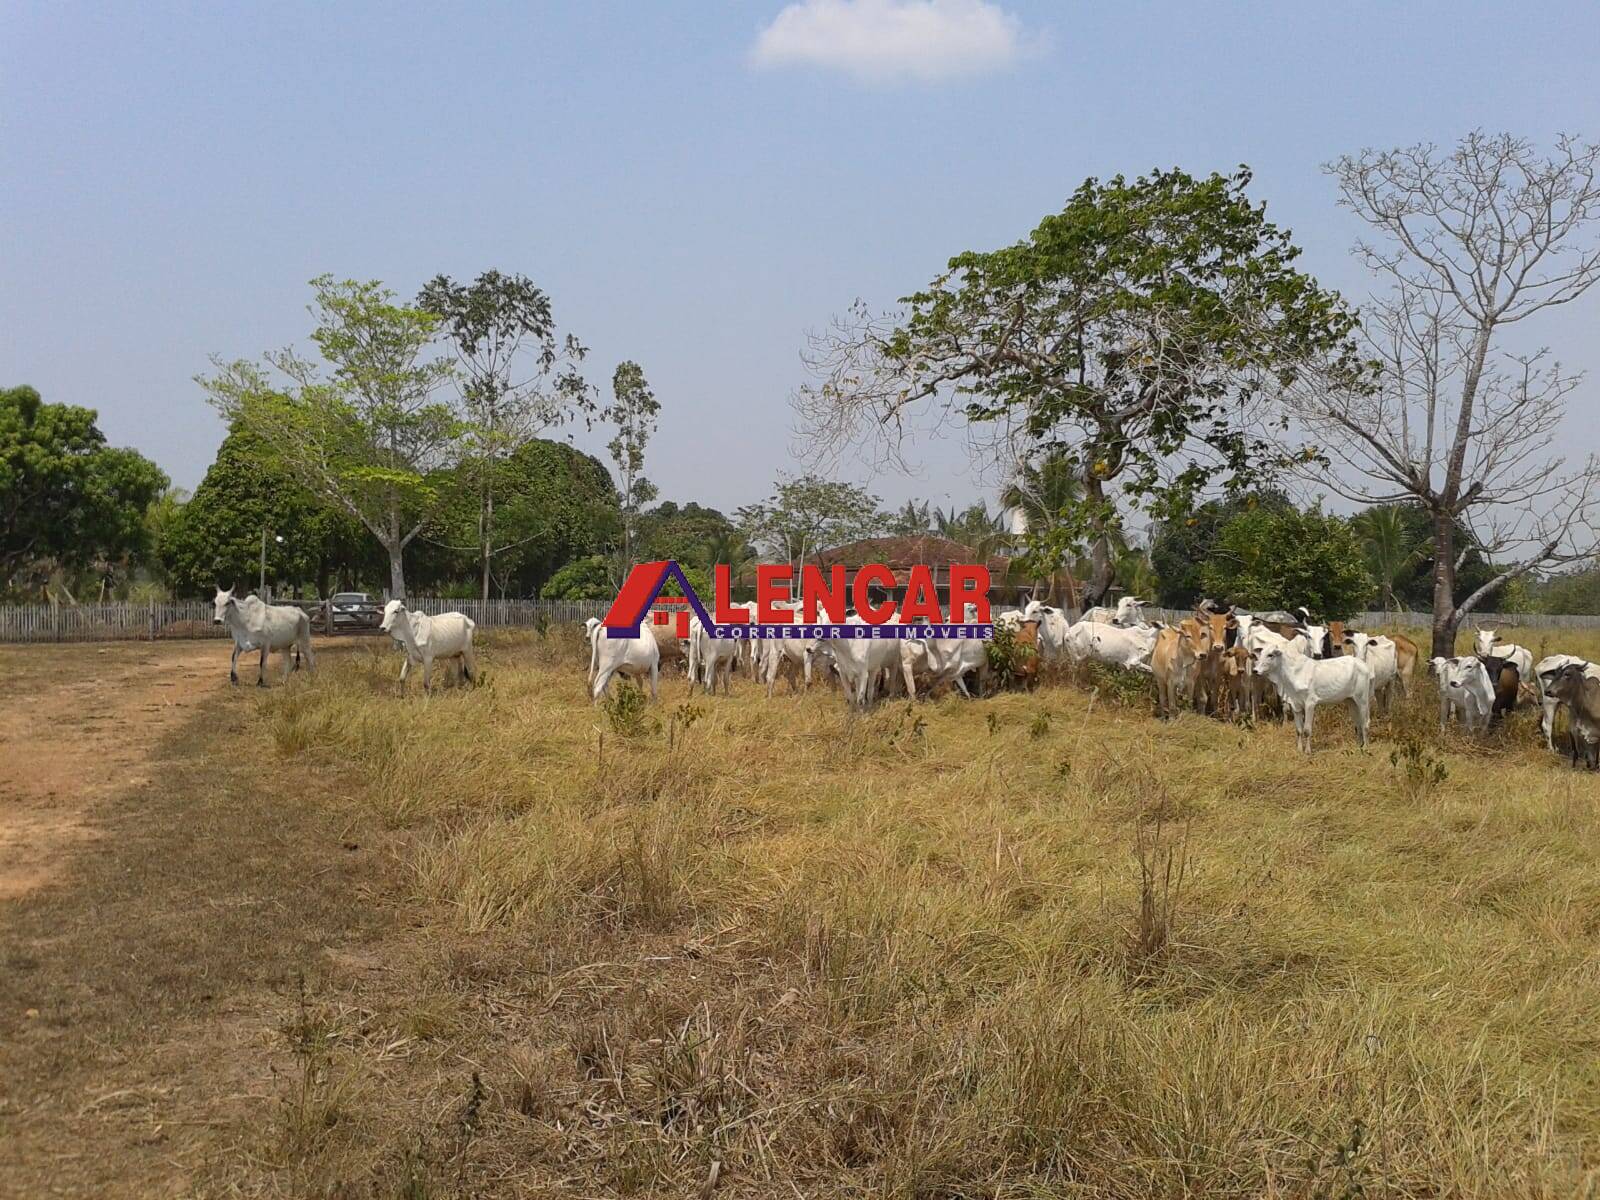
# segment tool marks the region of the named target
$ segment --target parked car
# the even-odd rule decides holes
[[[331,598],[332,620],[335,629],[376,628],[381,625],[383,608],[371,595],[364,593],[338,593]]]

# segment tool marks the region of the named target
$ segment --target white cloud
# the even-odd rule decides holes
[[[836,69],[870,81],[918,80],[935,81],[1001,69],[1018,59],[1025,49],[1020,21],[989,0],[798,0],[787,5],[758,36],[751,58],[759,66],[805,65]]]

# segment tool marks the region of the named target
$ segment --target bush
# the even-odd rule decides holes
[[[1303,604],[1322,619],[1344,619],[1369,604],[1376,588],[1364,562],[1363,544],[1348,520],[1321,511],[1320,506],[1307,511],[1259,507],[1236,516],[1222,528],[1210,558],[1201,569],[1201,579],[1208,594],[1251,609],[1292,609]]]
[[[603,556],[594,555],[569,562],[553,574],[540,594],[544,600],[609,600],[616,594]]]

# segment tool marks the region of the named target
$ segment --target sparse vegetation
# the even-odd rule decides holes
[[[1275,720],[1250,730],[1193,717],[1157,729],[1143,708],[1103,703],[1065,683],[973,703],[954,696],[852,716],[826,687],[769,702],[747,683],[684,707],[681,680],[664,680],[659,732],[620,738],[605,721],[601,764],[578,634],[559,626],[549,634],[486,639],[497,687],[397,700],[389,661],[361,653],[330,655],[317,677],[237,700],[226,728],[194,736],[228,740],[238,778],[304,774],[312,794],[338,783],[392,835],[406,929],[372,948],[374,968],[280,989],[279,1035],[232,1051],[268,1107],[214,1132],[204,1194],[468,1196],[520,1190],[534,1194],[804,1196],[1571,1196],[1592,1191],[1600,1161],[1600,1090],[1583,1049],[1600,1007],[1586,976],[1600,947],[1600,822],[1592,780],[1536,746],[1529,711],[1488,740],[1438,731],[1429,687],[1378,723],[1375,750],[1360,754],[1345,713],[1319,714],[1319,752],[1305,760]],[[1413,757],[1430,782],[1422,805],[1403,787]]]

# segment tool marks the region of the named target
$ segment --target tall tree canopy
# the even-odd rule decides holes
[[[573,559],[599,553],[616,542],[620,526],[617,493],[606,467],[597,459],[565,443],[532,438],[493,465],[492,489],[497,498],[495,524],[498,547],[494,558],[492,581],[503,594],[528,595],[540,590],[557,569]],[[476,557],[482,480],[480,464],[462,464],[434,480],[442,500],[424,536],[416,574],[424,586],[458,579],[472,571]]]
[[[47,402],[30,386],[0,390],[0,587],[19,586],[27,575],[48,567],[79,568],[144,552],[147,541],[146,510],[170,483],[160,468],[133,450],[109,447],[93,409]]]
[[[268,579],[296,585],[314,582],[320,594],[381,575],[384,565],[381,549],[358,521],[324,501],[278,465],[269,450],[251,430],[240,425],[230,430],[194,496],[174,513],[164,529],[157,551],[170,587],[179,596],[209,596],[214,587],[254,587],[259,571],[263,534],[266,538]]]
[[[877,498],[859,486],[805,474],[797,478],[780,480],[770,500],[739,508],[735,514],[743,532],[760,550],[794,566],[797,572],[805,559],[819,551],[880,533],[887,522]]]
[[[1357,253],[1393,290],[1367,307],[1363,329],[1374,370],[1356,378],[1341,370],[1287,392],[1305,426],[1322,441],[1322,456],[1306,461],[1317,482],[1347,499],[1366,504],[1410,504],[1426,511],[1431,524],[1433,653],[1451,655],[1459,624],[1496,589],[1542,566],[1582,561],[1600,548],[1594,504],[1600,497],[1600,457],[1570,455],[1563,440],[1567,397],[1579,381],[1545,353],[1506,352],[1507,330],[1547,309],[1572,303],[1600,279],[1600,145],[1562,136],[1548,156],[1520,137],[1478,131],[1444,153],[1430,145],[1359,152],[1329,164],[1344,203],[1376,233],[1379,244],[1358,243]],[[1455,577],[1472,548],[1503,564],[1484,584],[1463,595]]]
[[[613,378],[613,402],[601,415],[615,426],[616,433],[607,446],[617,469],[620,488],[623,529],[623,557],[632,565],[637,518],[642,506],[657,496],[657,489],[643,474],[646,446],[655,429],[660,406],[648,385],[641,368],[633,361],[625,361],[616,368]]]
[[[456,353],[463,423],[459,475],[472,480],[478,500],[477,532],[481,597],[488,600],[495,556],[519,543],[518,535],[500,536],[496,506],[499,469],[506,459],[540,433],[592,412],[594,403],[591,391],[578,370],[588,350],[571,334],[558,338],[550,298],[527,277],[489,270],[465,285],[440,274],[420,290],[417,307],[437,315]]]
[[[1206,595],[1201,575],[1202,568],[1211,555],[1221,529],[1236,516],[1258,507],[1277,509],[1291,507],[1287,496],[1275,490],[1265,490],[1251,495],[1204,502],[1187,515],[1159,522],[1152,531],[1149,558],[1157,584],[1155,591],[1161,605],[1172,608],[1189,608]]]
[[[1243,490],[1282,456],[1253,430],[1252,406],[1269,386],[1282,386],[1302,368],[1343,348],[1354,321],[1339,300],[1294,266],[1300,251],[1246,194],[1251,172],[1244,170],[1198,179],[1180,170],[1085,182],[1060,212],[1046,217],[1026,239],[998,250],[959,254],[926,289],[904,298],[905,311],[877,319],[861,306],[814,341],[809,359],[816,379],[796,401],[821,453],[859,442],[865,425],[884,433],[877,446],[898,459],[901,436],[925,417],[960,419],[1006,465],[1055,458],[1081,485],[1050,527],[1029,529],[1036,568],[1052,568],[1086,540],[1093,566],[1086,599],[1101,599],[1113,580],[1114,529],[1126,511],[1140,508],[1158,517],[1183,512],[1203,488]]]
[[[1314,509],[1304,511],[1291,507],[1257,507],[1236,515],[1223,526],[1201,571],[1202,586],[1209,596],[1249,608],[1290,610],[1303,605],[1318,619],[1343,619],[1364,608],[1373,593],[1373,582],[1365,566],[1362,544],[1346,519]]]
[[[321,366],[287,349],[266,354],[266,367],[249,361],[215,362],[216,374],[198,379],[214,406],[232,423],[248,428],[280,465],[313,492],[365,525],[388,554],[391,596],[405,596],[404,550],[422,530],[437,496],[430,476],[449,461],[462,431],[452,410],[437,397],[438,387],[454,373],[451,362],[427,356],[440,319],[434,314],[395,303],[395,295],[378,282],[337,281],[324,275],[312,281],[314,330],[311,336],[324,362]],[[273,383],[273,369],[284,382]]]

